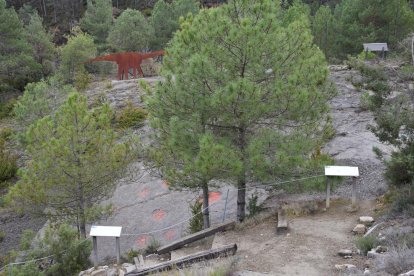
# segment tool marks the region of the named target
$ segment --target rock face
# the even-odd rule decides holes
[[[374,218],[373,218],[369,216],[362,216],[359,218],[359,222],[367,226],[373,225],[371,224],[374,222]]]
[[[357,224],[353,230],[351,231],[355,234],[362,235],[366,232],[367,229],[365,225],[363,224]]]
[[[366,110],[361,109],[360,104],[360,99],[363,92],[359,91],[352,83],[358,82],[361,77],[358,71],[348,69],[342,66],[331,67],[330,80],[336,84],[338,94],[330,102],[332,118],[332,123],[336,131],[336,136],[323,147],[323,151],[333,157],[338,165],[357,166],[359,167],[360,176],[354,179],[346,178],[342,184],[332,193],[344,198],[351,198],[352,183],[356,182],[358,189],[357,199],[372,199],[384,193],[387,189],[387,185],[383,175],[384,166],[372,150],[373,146],[377,147],[385,153],[386,159],[391,151],[391,147],[380,143],[376,137],[366,126],[375,123],[372,113]]]

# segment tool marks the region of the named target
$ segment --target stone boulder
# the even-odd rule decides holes
[[[352,250],[346,249],[341,249],[338,253],[339,256],[346,258],[351,257],[353,254]]]
[[[380,254],[381,253],[377,253],[375,249],[373,249],[367,252],[367,257],[370,258],[377,258]]]
[[[336,270],[340,271],[344,271],[349,270],[356,269],[356,266],[352,264],[336,264],[335,267]]]
[[[376,253],[383,253],[388,251],[388,248],[386,246],[382,246],[380,245],[376,247],[375,250]]]
[[[352,231],[355,234],[362,235],[366,232],[367,228],[364,224],[357,224]]]
[[[372,225],[373,221],[374,223],[374,218],[369,216],[361,216],[359,219],[359,221],[360,223],[365,225],[368,226]]]

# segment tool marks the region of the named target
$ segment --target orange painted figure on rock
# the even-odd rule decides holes
[[[128,80],[129,69],[133,68],[133,75],[136,79],[136,69],[142,77],[143,73],[141,66],[142,61],[146,59],[158,56],[163,56],[165,51],[161,50],[147,53],[131,52],[125,52],[113,54],[102,56],[88,60],[87,62],[91,62],[106,61],[116,62],[118,66],[118,79],[120,80],[124,79]]]

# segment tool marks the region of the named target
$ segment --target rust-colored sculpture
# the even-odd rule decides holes
[[[161,51],[156,51],[147,53],[131,52],[124,52],[115,54],[111,54],[91,59],[86,62],[110,61],[116,62],[118,66],[118,79],[122,81],[123,77],[128,80],[129,69],[133,68],[133,75],[136,79],[136,70],[138,69],[139,74],[143,77],[143,72],[141,66],[142,61],[146,59],[158,56],[164,55],[164,50],[159,50]]]

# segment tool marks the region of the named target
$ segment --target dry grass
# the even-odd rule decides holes
[[[388,253],[383,255],[382,258],[377,259],[376,266],[378,271],[384,271],[393,275],[397,275],[412,270],[414,267],[414,249],[410,249],[406,248],[399,248],[393,249]]]
[[[238,231],[242,230],[246,228],[252,227],[258,224],[260,224],[264,222],[269,220],[273,220],[275,221],[277,220],[276,211],[267,210],[262,212],[261,212],[252,217],[248,217],[241,223],[236,224],[236,226],[235,230]]]

